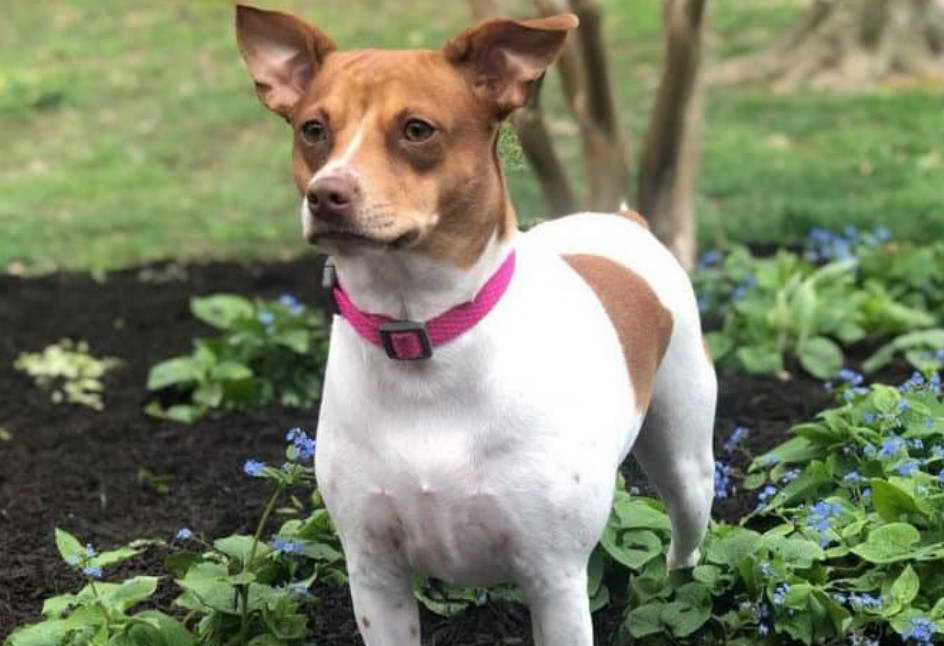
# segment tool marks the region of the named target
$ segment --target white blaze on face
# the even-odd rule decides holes
[[[351,176],[357,181],[361,180],[360,176],[350,163],[363,143],[372,112],[368,110],[363,116],[355,129],[354,134],[341,154],[333,158],[314,175],[308,187],[318,180],[341,172]]]

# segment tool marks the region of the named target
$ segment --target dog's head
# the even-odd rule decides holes
[[[514,215],[508,204],[496,147],[500,121],[528,101],[532,86],[556,56],[577,19],[569,14],[529,21],[492,19],[456,35],[440,50],[375,50],[339,51],[334,42],[314,26],[287,14],[237,5],[236,25],[239,47],[263,103],[290,123],[294,131],[293,176],[303,197],[302,220],[306,239],[331,253],[348,254],[399,248],[464,267],[473,263],[493,236],[504,237],[514,228]]]

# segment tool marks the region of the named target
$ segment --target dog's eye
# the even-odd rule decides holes
[[[411,119],[406,124],[404,128],[404,137],[411,142],[422,142],[428,140],[435,132],[435,128],[430,124],[424,121],[417,119]]]
[[[309,144],[315,144],[324,141],[327,137],[327,129],[323,122],[312,120],[303,124],[301,128],[301,134],[304,141]]]

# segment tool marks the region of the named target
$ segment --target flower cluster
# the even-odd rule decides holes
[[[769,501],[778,494],[778,489],[772,485],[768,485],[758,494],[758,502],[754,512],[756,513],[764,509]]]
[[[843,512],[843,508],[841,504],[832,502],[822,501],[810,507],[806,524],[820,534],[820,543],[823,547],[831,541],[826,534],[831,527],[832,520]]]
[[[732,453],[737,446],[743,442],[750,433],[749,429],[742,427],[736,427],[723,445],[724,452],[728,454]]]
[[[288,432],[286,436],[286,440],[291,443],[291,448],[294,454],[289,456],[299,461],[308,462],[312,460],[314,456],[316,444],[315,440],[310,438],[306,433],[296,426]]]
[[[715,461],[714,480],[715,498],[724,499],[730,495],[731,479],[732,471],[731,467],[719,461]]]
[[[914,640],[916,643],[929,646],[933,643],[933,637],[938,631],[936,623],[928,617],[913,617],[908,620],[906,628],[901,634],[907,640]]]
[[[891,239],[890,231],[884,227],[878,227],[869,232],[863,232],[853,225],[848,225],[839,235],[820,228],[815,228],[810,231],[805,244],[806,249],[805,256],[810,262],[819,263],[852,258],[858,249],[874,249]]]
[[[302,315],[305,310],[305,306],[300,303],[296,297],[290,294],[282,294],[278,300],[279,304],[288,309],[292,315],[297,317]]]
[[[304,550],[304,544],[298,541],[286,540],[277,536],[272,542],[271,546],[274,551],[284,554],[301,554]]]
[[[80,554],[74,554],[65,560],[71,566],[79,570],[86,578],[93,579],[100,579],[103,574],[102,568],[90,562],[98,554],[91,544],[86,544],[83,550]]]

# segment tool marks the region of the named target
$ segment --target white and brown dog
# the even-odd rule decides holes
[[[333,256],[337,275],[335,316],[319,425],[316,470],[323,497],[344,545],[356,618],[367,646],[420,644],[417,605],[411,590],[412,571],[464,586],[515,582],[531,607],[536,644],[543,646],[590,646],[593,639],[587,592],[587,563],[609,517],[618,467],[632,450],[665,500],[673,524],[669,568],[695,565],[713,498],[712,430],[716,395],[716,374],[704,349],[697,307],[687,275],[636,214],[583,213],[543,224],[525,234],[518,232],[496,148],[501,121],[527,101],[533,84],[553,60],[578,20],[570,14],[530,21],[491,20],[460,33],[438,51],[340,51],[320,30],[289,14],[237,7],[238,42],[262,102],[292,125],[294,179],[304,199],[301,214],[305,238]]]

